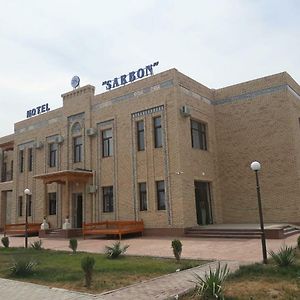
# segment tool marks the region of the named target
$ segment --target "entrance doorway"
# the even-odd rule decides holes
[[[82,193],[74,193],[72,198],[73,216],[73,228],[82,228],[83,214],[83,198]]]
[[[199,225],[203,225],[212,224],[213,222],[211,204],[211,203],[210,182],[194,181],[195,187],[195,200],[196,206],[197,222]]]

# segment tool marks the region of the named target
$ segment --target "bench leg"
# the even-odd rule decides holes
[[[121,241],[121,233],[119,233],[119,241]]]

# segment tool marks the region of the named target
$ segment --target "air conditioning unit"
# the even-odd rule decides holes
[[[92,136],[96,135],[97,132],[96,129],[92,128],[88,128],[86,129],[86,133],[88,136]]]
[[[187,106],[185,105],[180,108],[180,112],[183,117],[189,117],[191,115],[190,110],[191,109]]]
[[[60,136],[60,135],[55,138],[55,143],[61,144],[64,140],[63,136]]]
[[[41,149],[43,147],[43,143],[40,141],[38,141],[34,143],[34,147],[37,149]]]
[[[87,188],[87,192],[91,194],[92,194],[96,193],[97,189],[97,186],[93,185],[89,185]]]

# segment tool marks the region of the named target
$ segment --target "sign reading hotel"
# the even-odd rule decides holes
[[[40,114],[43,113],[50,111],[50,109],[48,103],[44,104],[35,108],[31,109],[27,111],[27,118],[29,118]]]
[[[146,67],[138,69],[137,71],[133,71],[127,74],[122,75],[119,77],[115,77],[114,79],[105,81],[101,84],[106,86],[106,90],[110,90],[111,88],[115,88],[126,84],[150,75],[153,75],[153,67],[157,66],[160,62],[156,62],[154,63],[146,66]]]

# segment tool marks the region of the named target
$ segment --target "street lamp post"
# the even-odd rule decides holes
[[[261,164],[257,161],[253,161],[250,166],[253,171],[255,172],[256,182],[257,195],[258,203],[259,215],[261,231],[261,239],[263,258],[263,263],[266,264],[267,264],[267,257],[266,242],[264,226],[263,214],[262,209],[261,198],[259,181],[258,172],[261,168]]]
[[[25,248],[28,248],[28,198],[31,193],[31,192],[27,187],[24,191],[25,195]]]

